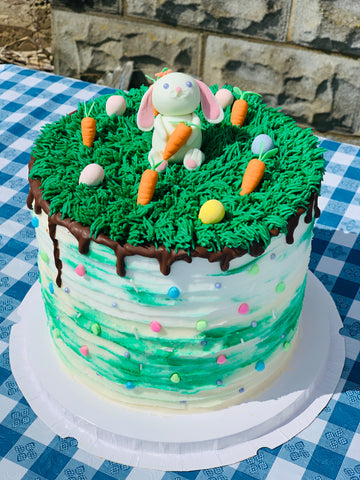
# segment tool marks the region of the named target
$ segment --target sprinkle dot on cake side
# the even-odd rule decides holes
[[[184,412],[222,408],[256,396],[283,371],[295,348],[304,295],[314,219],[318,215],[317,198],[324,169],[323,151],[311,131],[299,128],[292,119],[263,103],[259,95],[230,86],[211,88],[185,74],[161,72],[152,86],[100,97],[87,104],[79,104],[76,112],[44,127],[34,146],[30,166],[30,189],[28,204],[32,211],[39,247],[38,259],[42,294],[54,347],[62,364],[75,377],[104,396],[131,407]],[[85,144],[82,133],[84,116],[94,119],[93,143]]]

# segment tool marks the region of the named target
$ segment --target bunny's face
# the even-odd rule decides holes
[[[198,106],[201,98],[200,91],[197,83],[192,76],[182,73],[169,73],[171,74],[165,75],[156,81],[153,88],[152,99],[153,104],[156,110],[162,114],[165,115],[175,116],[193,113]]]

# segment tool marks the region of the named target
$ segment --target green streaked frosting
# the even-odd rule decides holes
[[[216,382],[219,377],[219,368],[216,362],[216,353],[240,345],[243,339],[244,348],[233,352],[229,350],[226,363],[221,369],[221,375],[223,379],[234,372],[260,361],[266,361],[278,347],[288,349],[288,345],[296,332],[298,319],[301,311],[305,287],[305,280],[297,291],[289,305],[276,320],[271,317],[265,318],[254,327],[250,325],[241,327],[228,327],[212,329],[197,334],[192,338],[186,338],[148,337],[136,338],[136,334],[122,333],[106,328],[102,328],[101,335],[106,341],[107,348],[104,344],[99,349],[103,352],[91,357],[91,368],[112,381],[123,383],[130,381],[137,385],[165,390],[179,390],[188,393],[195,393],[201,390],[216,388]],[[64,321],[64,313],[55,300],[45,302],[54,337],[56,331],[61,331],[62,340],[77,354],[81,345],[77,339],[76,331]],[[98,334],[91,331],[95,315],[93,311],[84,309],[79,316],[74,314],[69,325],[74,324],[90,333]],[[114,345],[117,345],[130,353],[130,358],[115,354]],[[175,370],[180,377],[181,385],[169,379]],[[43,290],[44,297],[50,300],[49,294]],[[207,343],[201,346],[201,339]]]
[[[77,112],[43,128],[32,151],[36,161],[31,171],[31,177],[42,179],[43,198],[50,202],[51,214],[60,213],[89,227],[96,237],[101,231],[117,242],[138,245],[150,244],[189,251],[200,245],[216,252],[224,247],[241,247],[247,249],[255,241],[268,246],[271,238],[269,230],[276,228],[286,234],[288,219],[301,207],[306,207],[312,192],[318,191],[324,168],[323,149],[316,148],[318,140],[309,129],[304,130],[298,127],[293,120],[275,109],[267,107],[257,96],[248,95],[249,111],[243,127],[239,128],[230,124],[230,107],[226,108],[223,123],[215,125],[206,122],[199,107],[197,113],[201,119],[203,131],[203,151],[206,157],[205,163],[196,171],[189,171],[181,165],[171,164],[160,176],[152,202],[146,206],[136,205],[137,191],[142,172],[149,167],[147,156],[151,146],[152,132],[141,132],[136,125],[136,114],[146,86],[128,93],[120,92],[126,99],[127,109],[123,117],[108,116],[105,111],[105,104],[109,94],[96,99],[91,115],[96,119],[97,131],[94,147],[88,148],[82,144],[80,122],[84,115],[84,104],[79,104]],[[239,191],[245,167],[253,155],[250,147],[255,136],[264,133],[270,135],[279,151],[273,158],[267,160],[264,177],[257,190],[249,196],[240,196]],[[205,225],[197,218],[201,205],[211,198],[219,199],[225,207],[225,219],[214,225]],[[81,172],[89,163],[99,163],[105,170],[105,180],[96,188],[77,183]],[[217,85],[211,91],[217,92]]]

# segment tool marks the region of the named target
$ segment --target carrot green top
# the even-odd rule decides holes
[[[43,199],[49,201],[51,213],[61,212],[63,218],[68,217],[90,227],[92,234],[104,233],[113,240],[134,245],[153,245],[190,251],[198,246],[206,247],[209,251],[217,251],[225,247],[238,247],[249,249],[253,242],[261,242],[266,248],[271,238],[270,230],[277,229],[286,234],[288,220],[299,208],[308,206],[311,195],[319,190],[325,163],[323,156],[324,150],[318,147],[318,140],[309,129],[302,129],[290,118],[273,108],[268,108],[257,95],[247,95],[249,110],[243,127],[232,126],[230,122],[231,105],[226,108],[224,120],[219,124],[210,124],[204,119],[200,107],[197,113],[201,120],[203,132],[202,150],[205,155],[205,163],[195,171],[186,170],[182,164],[171,164],[160,175],[152,201],[144,206],[137,204],[137,191],[143,171],[149,168],[148,153],[151,148],[152,132],[139,131],[136,122],[136,114],[146,87],[118,93],[126,98],[127,110],[123,116],[107,116],[105,106],[108,95],[95,99],[91,115],[96,119],[97,131],[93,148],[82,145],[80,124],[84,114],[84,104],[79,104],[77,112],[45,126],[36,141],[32,153],[36,160],[30,174],[31,178],[41,178]],[[251,195],[240,196],[239,192],[245,168],[253,156],[251,149],[252,140],[259,134],[269,134],[278,150],[275,155],[265,160],[266,168],[262,181]],[[226,214],[222,221],[216,224],[203,224],[198,217],[201,206],[209,199],[217,199],[224,205]],[[102,166],[105,172],[105,180],[95,188],[78,182],[81,171],[92,162]],[[215,86],[211,88],[214,93],[219,89]]]

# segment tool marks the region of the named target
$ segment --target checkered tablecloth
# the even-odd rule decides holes
[[[98,458],[78,449],[76,439],[58,437],[36,417],[18,387],[10,369],[8,344],[11,327],[18,321],[16,310],[30,288],[38,278],[36,241],[30,214],[26,207],[28,189],[27,174],[30,149],[42,126],[77,108],[77,103],[114,90],[84,82],[9,65],[0,65],[0,480],[111,480],[116,479],[187,480],[360,480],[360,273],[360,148],[323,139],[321,145],[327,149],[327,171],[321,193],[320,206],[323,211],[315,227],[310,267],[332,295],[344,324],[341,333],[345,337],[346,361],[336,393],[325,408],[311,425],[294,438],[275,449],[261,448],[257,455],[232,466],[189,472],[163,472],[134,468]]]

